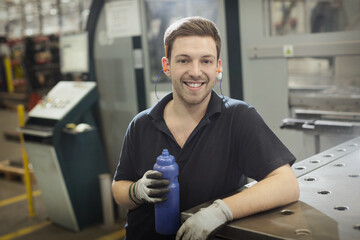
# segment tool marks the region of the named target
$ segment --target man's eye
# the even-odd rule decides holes
[[[208,64],[209,64],[213,61],[209,60],[204,60],[203,63]]]
[[[180,59],[179,62],[182,63],[187,63],[187,60],[183,59]]]

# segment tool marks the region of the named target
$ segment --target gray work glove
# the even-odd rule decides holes
[[[166,179],[162,179],[162,173],[158,171],[152,170],[148,170],[143,176],[143,177],[136,182],[134,190],[135,194],[135,196],[137,199],[151,203],[156,203],[164,201],[168,198],[164,195],[169,192],[169,188],[166,186],[168,186],[170,182]]]
[[[176,240],[182,239],[185,240],[204,240],[208,238],[211,233],[212,233],[228,221],[231,221],[233,218],[231,210],[229,208],[222,200],[218,199],[213,204],[206,208],[202,209],[186,220],[182,225],[178,231],[176,236]]]

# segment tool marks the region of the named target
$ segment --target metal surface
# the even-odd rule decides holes
[[[360,135],[360,121],[347,121],[321,120],[321,116],[319,120],[308,118],[286,118],[282,120],[281,128],[284,128],[298,130],[315,135],[317,134],[330,133],[341,133],[349,135],[350,139]],[[312,133],[309,131],[313,131]]]
[[[292,167],[293,171],[298,178],[305,175],[330,163],[334,161],[339,160],[345,157],[350,154],[353,154],[360,149],[360,137],[341,144],[332,148],[328,150],[315,155],[311,157],[296,163]],[[360,158],[357,160],[355,159],[354,161],[358,161],[360,164]]]
[[[360,224],[360,193],[359,189],[360,179],[360,152],[359,145],[355,146],[358,150],[324,166],[299,178],[299,183],[301,191],[300,201],[304,202],[323,213],[336,222],[335,228],[338,232],[338,239],[360,239],[360,231],[357,226]],[[332,230],[320,221],[314,226],[321,226],[322,228]]]
[[[51,221],[64,227],[75,231],[79,231],[79,227],[67,188],[55,149],[53,146],[39,143],[27,142],[25,144],[26,150],[29,156],[34,169],[34,173],[37,180],[37,183],[42,192],[43,197],[46,204],[46,208]]]
[[[335,119],[341,120],[356,121],[360,121],[360,112],[358,111],[350,112],[352,111],[341,112],[343,111],[336,111],[320,110],[300,109],[296,109],[294,114],[300,118],[307,119],[330,119],[337,120]],[[360,110],[360,109],[356,109],[359,110]]]
[[[24,128],[18,128],[19,131],[25,134],[27,134],[33,136],[44,137],[42,138],[48,137],[52,137],[53,135],[53,134],[52,130],[47,130],[43,131],[29,128],[22,127]]]
[[[348,90],[340,94],[335,92],[336,90],[329,91],[327,88],[323,91],[309,92],[302,90],[300,92],[292,90],[289,91],[289,103],[290,107],[298,109],[324,110],[331,111],[338,111],[346,113],[351,112],[358,113],[360,108],[360,91],[354,87],[353,91]]]
[[[296,44],[292,45],[293,47],[294,53],[292,57],[324,56],[349,55],[355,55],[360,54],[360,41],[346,41],[342,42],[331,42],[323,43],[301,44]],[[283,51],[284,45],[263,46],[259,45],[249,46],[247,52],[249,58],[252,59],[260,58],[264,58],[285,57]]]
[[[349,240],[360,239],[360,193],[359,189],[360,181],[360,137],[359,137],[313,156],[293,165],[293,169],[298,179],[300,190],[300,199],[296,202],[283,207],[278,208],[234,221],[228,224],[215,235],[227,239],[330,239]],[[185,219],[204,207],[208,206],[212,202],[208,202],[182,213],[182,218]],[[251,187],[252,183],[247,186]]]

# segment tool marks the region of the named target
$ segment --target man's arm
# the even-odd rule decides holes
[[[134,182],[130,181],[126,181],[122,180],[123,181],[117,181],[113,180],[112,186],[112,190],[114,198],[117,204],[118,204],[128,209],[133,209],[137,207],[137,205],[132,202],[129,197],[129,191],[130,185]]]
[[[288,163],[271,172],[263,179],[248,189],[224,199],[223,200],[230,209],[233,215],[233,219],[237,219],[277,207],[296,201],[299,197],[299,188],[296,176],[295,175],[289,165]]]
[[[201,240],[206,239],[222,225],[229,221],[240,218],[290,203],[296,201],[299,196],[299,188],[297,180],[292,170],[288,164],[286,164],[273,171],[262,180],[248,189],[236,194],[222,200],[218,199],[210,206],[201,210],[186,220],[177,233],[176,239],[194,239]]]

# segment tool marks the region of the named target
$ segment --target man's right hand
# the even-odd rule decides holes
[[[134,194],[137,199],[151,203],[156,203],[164,201],[168,198],[164,195],[169,192],[169,188],[167,187],[170,183],[169,180],[165,179],[162,178],[162,173],[158,171],[152,170],[148,170],[143,176],[143,177],[136,182],[134,189]]]

